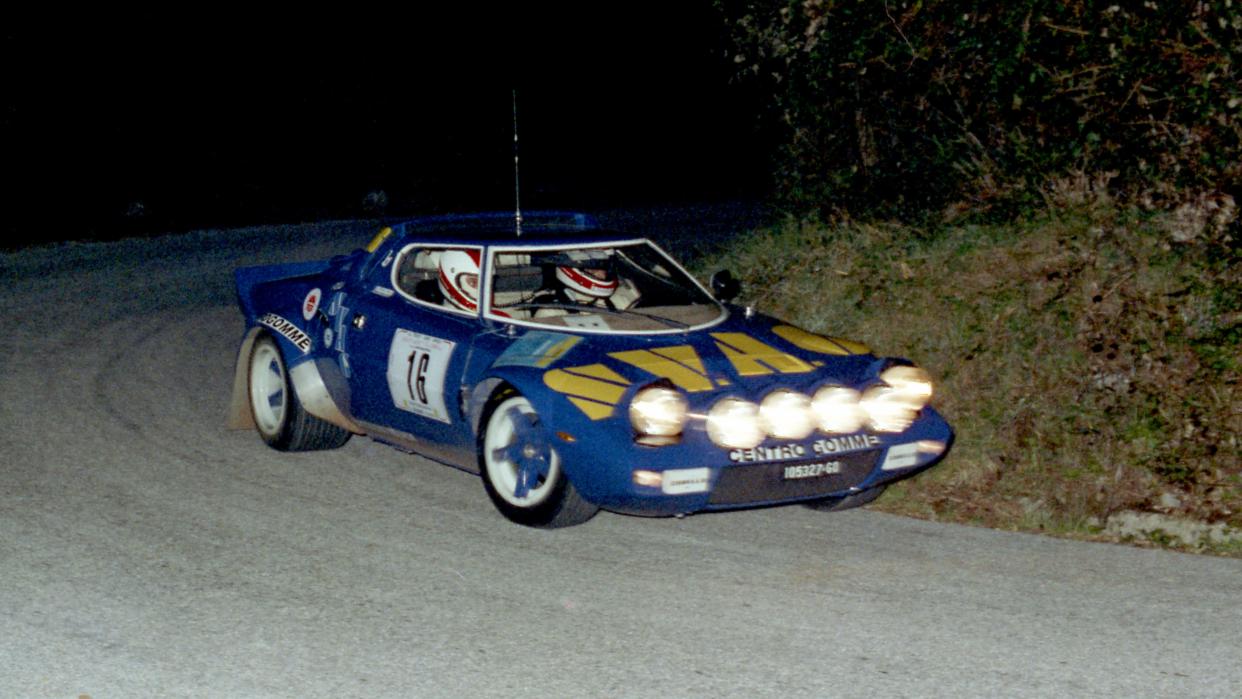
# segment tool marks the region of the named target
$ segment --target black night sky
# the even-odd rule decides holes
[[[758,103],[745,89],[729,84],[719,19],[707,3],[686,3],[678,11],[640,3],[619,5],[613,11],[563,11],[479,17],[403,16],[256,18],[231,15],[82,19],[69,29],[45,20],[18,21],[4,31],[4,59],[12,80],[5,97],[3,125],[10,198],[5,234],[9,244],[60,239],[98,239],[209,227],[369,217],[363,201],[369,192],[384,191],[388,216],[513,207],[511,89],[518,89],[522,208],[596,208],[760,197],[766,190],[767,154],[755,126]]]

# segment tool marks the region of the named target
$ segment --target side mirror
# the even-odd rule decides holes
[[[716,271],[710,278],[710,284],[713,295],[719,300],[723,302],[729,302],[736,298],[741,292],[741,284],[732,274],[728,269]]]

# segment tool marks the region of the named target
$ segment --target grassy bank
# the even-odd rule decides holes
[[[813,330],[866,341],[877,353],[909,357],[938,377],[937,403],[959,432],[955,450],[940,467],[889,490],[873,507],[920,517],[1085,538],[1108,538],[1242,555],[1242,544],[1210,540],[1206,534],[1179,539],[1161,524],[1130,531],[1112,525],[1135,513],[1156,513],[1170,520],[1224,525],[1226,533],[1242,528],[1242,261],[1220,210],[1208,207],[1155,218],[1102,206],[1049,216],[1018,225],[957,227],[933,232],[894,224],[825,225],[791,220],[757,232],[709,259],[712,268],[729,267],[744,280],[744,302]]]

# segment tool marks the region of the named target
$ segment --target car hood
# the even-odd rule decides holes
[[[811,332],[760,314],[747,315],[736,308],[725,321],[710,328],[684,333],[647,335],[595,334],[531,331],[519,338],[498,358],[496,365],[516,364],[543,369],[543,384],[567,398],[594,419],[611,414],[613,408],[628,392],[655,382],[668,382],[684,391],[692,406],[707,403],[726,393],[756,400],[777,386],[807,392],[828,383],[857,387],[874,379],[881,363],[863,344]]]

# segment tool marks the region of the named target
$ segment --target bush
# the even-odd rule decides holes
[[[937,211],[952,216],[965,211],[1007,214],[1040,202],[1056,180],[1080,173],[1137,202],[1171,208],[1197,192],[1238,193],[1242,180],[1242,72],[1236,62],[1242,51],[1242,15],[1233,0],[1118,2],[1023,0],[1005,4],[888,0],[716,0],[729,32],[729,55],[740,79],[762,82],[772,97],[770,118],[786,133],[777,169],[778,184],[790,201],[835,213]]]
[[[1182,243],[1179,217],[1145,215],[1105,205],[1019,225],[951,226],[933,237],[920,229],[890,224],[825,225],[795,220],[740,240],[712,262],[741,270],[750,303],[813,330],[866,342],[880,353],[908,357],[938,376],[937,403],[958,431],[957,446],[945,464],[895,491],[907,512],[1014,528],[1084,531],[1123,510],[1159,511],[1242,527],[1242,251],[1223,227],[1208,224]]]

